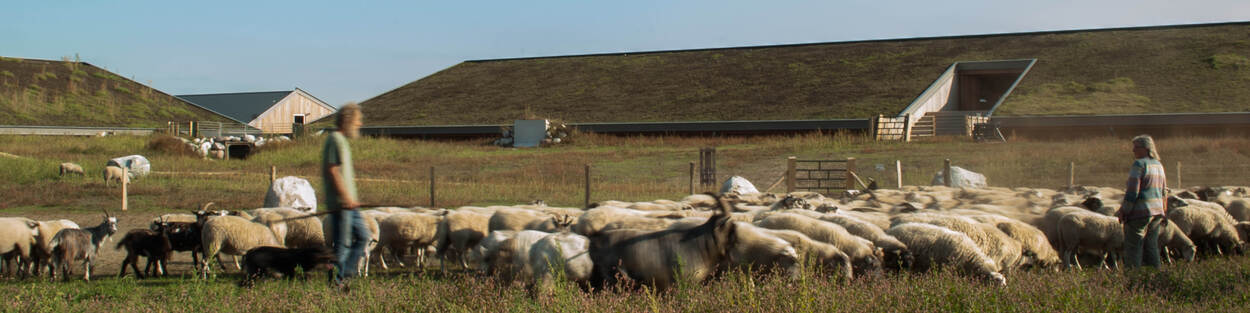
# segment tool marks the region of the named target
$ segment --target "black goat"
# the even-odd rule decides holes
[[[124,277],[126,272],[126,265],[130,265],[138,278],[142,279],[146,275],[150,276],[154,265],[158,274],[163,276],[168,274],[166,263],[173,252],[169,238],[163,228],[155,230],[137,229],[130,230],[117,245],[116,249],[126,248],[127,254],[121,265],[119,277]],[[137,263],[139,255],[147,258],[147,264],[143,272],[138,271]]]

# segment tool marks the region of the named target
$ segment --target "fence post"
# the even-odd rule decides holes
[[[877,117],[873,117],[871,120],[870,129],[871,138],[874,140],[879,140],[878,132],[880,120],[882,116],[880,113]]]
[[[431,166],[429,169],[429,208],[435,208],[435,167]]]
[[[1176,169],[1177,175],[1176,173],[1177,180],[1177,184],[1176,188],[1183,188],[1182,179],[1182,175],[1181,167],[1182,165],[1180,161],[1177,161]]]
[[[902,175],[901,162],[900,160],[896,160],[896,167],[897,185],[899,190],[901,190],[903,186]]]
[[[944,185],[948,187],[952,187],[952,182],[953,180],[951,174],[952,171],[951,162],[949,159],[944,159],[944,172],[943,177]]]
[[[127,211],[128,207],[128,184],[129,180],[128,173],[128,169],[124,166],[122,167],[121,188],[122,197],[121,200],[121,211]]]
[[[855,186],[856,178],[854,173],[856,161],[855,157],[848,157],[846,160],[846,186],[845,186],[847,190],[852,190],[856,189]]]
[[[689,185],[689,194],[694,194],[694,188],[695,182],[694,184],[695,176],[695,162],[691,161],[690,163],[689,161],[689,177],[688,181]]]
[[[796,187],[796,171],[797,159],[794,155],[787,158],[786,185],[786,189],[787,193],[794,192]]]
[[[270,181],[271,185],[276,179],[276,166],[272,166],[271,164]]]
[[[903,141],[906,142],[910,142],[911,132],[911,130],[910,113],[904,115],[903,125],[904,127]]]
[[[583,208],[589,208],[591,193],[590,179],[591,175],[590,172],[591,168],[590,164],[585,164],[585,193],[584,204]]]
[[[188,137],[194,137],[194,123],[193,121],[189,121],[188,124]]]
[[[1075,185],[1075,167],[1074,162],[1070,162],[1069,167],[1069,181],[1068,188],[1070,189],[1074,187]]]

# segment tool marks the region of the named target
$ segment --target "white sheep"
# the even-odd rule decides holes
[[[529,257],[534,283],[532,289],[539,293],[547,294],[553,290],[555,277],[562,276],[564,280],[579,283],[587,283],[593,270],[593,263],[588,253],[589,241],[587,237],[565,231],[548,235],[533,244],[531,248]]]
[[[1184,202],[1176,201],[1170,201],[1167,216],[1170,222],[1175,224],[1194,244],[1198,246],[1200,251],[1210,254],[1222,254],[1226,251],[1230,251],[1241,246],[1242,240],[1236,228],[1236,223],[1226,211],[1204,207],[1199,200],[1184,199]]]
[[[1161,228],[1159,234],[1158,241],[1160,248],[1161,258],[1170,264],[1172,263],[1172,257],[1174,253],[1179,256],[1184,260],[1189,261],[1193,261],[1196,253],[1196,246],[1174,222],[1167,222]]]
[[[312,218],[310,211],[294,208],[282,207],[280,208],[266,208],[254,209],[249,213],[255,217],[257,221],[271,225],[275,228],[275,233],[281,236],[279,242],[288,248],[311,248],[325,246],[324,226],[320,219]]]
[[[610,223],[623,221],[628,219],[647,218],[649,212],[622,208],[618,207],[602,206],[585,211],[587,212],[579,217],[576,224],[572,227],[574,232],[587,236],[591,236],[600,232]]]
[[[902,223],[891,227],[886,232],[906,244],[915,257],[915,261],[912,265],[911,270],[919,272],[923,272],[935,267],[950,266],[962,273],[983,279],[1001,285],[1006,285],[1006,278],[1000,273],[999,264],[983,253],[975,242],[965,234],[942,227],[934,225],[920,223]]]
[[[801,259],[795,248],[787,241],[767,233],[747,222],[735,222],[734,243],[731,247],[729,254],[729,258],[735,265],[751,271],[767,272],[776,271],[786,277],[794,278],[801,274]]]
[[[797,214],[789,213],[780,213],[771,215],[756,222],[756,226],[771,229],[785,229],[797,231],[815,240],[831,244],[845,252],[852,260],[855,270],[860,273],[879,270],[881,265],[882,252],[874,247],[871,241],[852,235],[842,226]]]
[[[210,269],[209,264],[209,259],[218,259],[218,254],[221,253],[229,255],[242,256],[249,250],[259,247],[283,247],[280,236],[276,234],[272,228],[263,223],[256,222],[240,216],[220,216],[207,218],[202,227],[201,236],[203,251],[203,257],[199,267],[203,278],[207,278]]]
[[[836,270],[844,279],[848,280],[853,279],[853,266],[851,262],[851,258],[835,246],[814,240],[807,236],[799,232],[791,230],[779,230],[762,228],[756,227],[757,230],[784,240],[791,244],[795,249],[798,254],[800,262],[811,262],[819,267],[818,270]]]
[[[64,176],[67,174],[76,174],[80,176],[85,176],[85,173],[83,169],[80,165],[73,163],[66,162],[59,165],[59,176]]]
[[[541,240],[551,234],[546,232],[530,230],[517,231],[512,237],[505,240],[498,248],[493,258],[494,263],[489,265],[494,268],[489,271],[502,276],[503,281],[510,281],[514,280],[525,281],[529,281],[533,276],[533,268],[530,261],[531,249],[535,243]]]
[[[443,217],[439,215],[405,212],[391,214],[378,222],[380,234],[378,246],[386,250],[379,249],[379,252],[388,251],[398,262],[399,266],[405,266],[403,260],[408,250],[414,248],[418,251],[416,261],[418,268],[424,268],[425,248],[435,244],[438,226]]]
[[[1023,249],[1020,243],[1012,239],[994,226],[979,223],[975,220],[963,216],[935,213],[915,213],[899,215],[892,218],[894,225],[911,222],[931,224],[944,227],[967,235],[981,248],[982,252],[997,262],[1001,271],[1006,271],[1017,267],[1023,255]]]
[[[880,248],[884,251],[883,265],[893,268],[897,268],[900,264],[904,264],[910,262],[911,256],[907,250],[907,246],[892,236],[885,233],[883,229],[873,224],[850,215],[842,214],[825,214],[819,217],[819,219],[839,225],[843,227],[852,234],[872,241],[876,247]]]
[[[5,217],[0,219],[0,254],[5,256],[5,270],[16,272],[15,268],[23,267],[19,264],[15,267],[13,260],[15,257],[20,264],[24,260],[30,258],[32,248],[36,243],[36,238],[40,236],[38,232],[38,223],[31,219],[16,217]]]
[[[1113,263],[1122,258],[1122,251],[1124,240],[1123,227],[1117,218],[1093,212],[1080,211],[1067,214],[1060,219],[1057,225],[1061,258],[1066,266],[1081,268],[1076,256],[1078,252],[1083,252],[1101,256],[1100,266],[1104,266],[1106,257],[1110,254]]]
[[[54,236],[62,229],[80,229],[79,225],[70,220],[63,219],[57,220],[41,221],[37,222],[37,227],[36,244],[30,253],[34,264],[34,274],[37,275],[45,268],[51,270],[52,247],[51,242]]]
[[[543,212],[525,209],[511,208],[504,208],[495,211],[488,221],[489,231],[504,230],[518,231],[523,230],[537,230],[547,232],[555,231],[555,224],[553,223],[552,216]]]
[[[437,248],[440,259],[440,268],[445,272],[448,258],[457,258],[462,268],[467,268],[466,255],[469,249],[478,245],[488,232],[490,215],[469,211],[456,210],[448,213],[439,224],[437,236]]]
[[[125,182],[122,180],[128,180],[122,168],[114,166],[106,166],[102,172],[104,183],[107,188],[110,181],[115,181],[119,183],[119,184]]]
[[[977,215],[969,217],[975,220],[995,226],[1006,235],[1021,244],[1023,256],[1030,258],[1029,265],[1045,268],[1061,263],[1058,253],[1050,243],[1044,232],[1032,225],[1018,220],[998,215]]]
[[[1250,221],[1250,203],[1245,199],[1235,199],[1230,201],[1229,201],[1225,208],[1228,213],[1238,222],[1243,222]],[[1243,240],[1250,240],[1250,238],[1243,238]]]
[[[478,245],[471,250],[467,257],[469,262],[479,264],[478,269],[487,275],[494,275],[497,253],[500,247],[509,239],[515,235],[518,231],[491,231],[488,235],[481,240]]]

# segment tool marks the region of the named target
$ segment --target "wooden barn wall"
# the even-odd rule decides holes
[[[306,114],[305,119],[305,123],[309,123],[322,117],[333,113],[333,111],[321,105],[315,100],[299,92],[293,92],[256,118],[248,124],[259,129],[266,133],[290,133],[292,124],[294,121],[294,114]]]

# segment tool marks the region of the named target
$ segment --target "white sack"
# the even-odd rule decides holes
[[[959,188],[983,188],[987,187],[986,178],[984,175],[955,166],[951,166],[952,178],[952,187]],[[938,171],[934,176],[931,184],[937,186],[944,185],[944,180],[942,171]]]
[[[316,212],[317,202],[314,189],[307,180],[293,176],[288,176],[277,178],[271,185],[265,197],[264,207],[276,207],[310,208],[309,212]]]
[[[733,176],[724,182],[720,191],[722,194],[730,192],[735,192],[741,195],[759,193],[759,192],[755,186],[745,178],[738,176]]]

